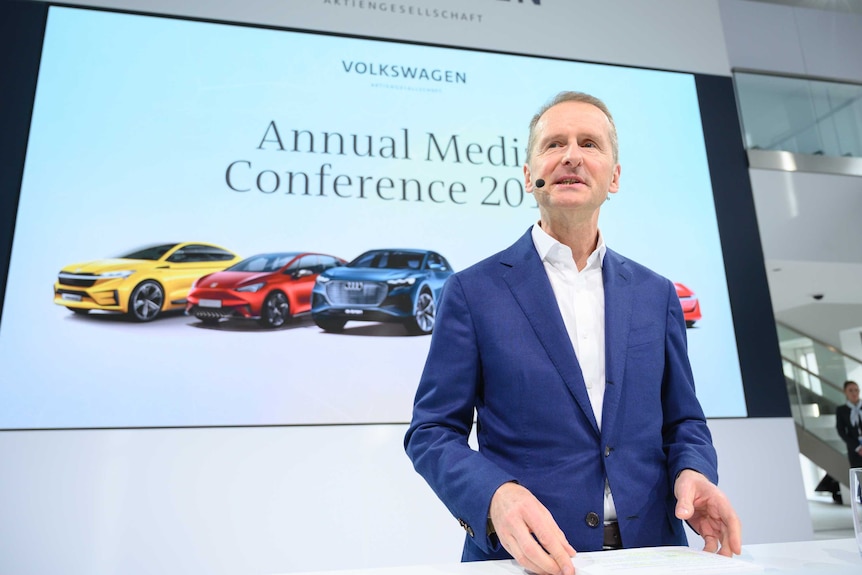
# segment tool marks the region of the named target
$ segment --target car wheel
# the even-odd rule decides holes
[[[691,328],[695,325],[695,321],[691,321],[689,320],[685,322],[687,328]]]
[[[335,318],[331,318],[316,316],[312,319],[314,319],[315,324],[326,332],[337,333],[343,331],[346,321],[346,320]]]
[[[414,309],[413,316],[407,321],[406,326],[409,333],[417,335],[421,335],[430,334],[433,330],[436,312],[436,305],[433,296],[429,291],[425,290],[418,297]]]
[[[164,291],[161,285],[154,281],[149,280],[143,282],[134,288],[130,297],[128,314],[136,321],[145,322],[155,319],[161,311],[164,300]]]
[[[290,305],[285,293],[276,290],[267,296],[262,306],[260,323],[265,327],[274,328],[280,327],[285,324],[290,315]]]

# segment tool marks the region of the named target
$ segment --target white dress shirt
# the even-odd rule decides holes
[[[602,423],[603,399],[605,388],[605,341],[604,294],[602,274],[602,265],[606,248],[600,232],[598,236],[597,248],[589,255],[584,269],[578,270],[570,248],[551,237],[537,223],[532,229],[533,243],[543,263],[584,378],[586,388],[596,421],[600,430]],[[606,522],[617,518],[609,486],[606,481],[604,518]]]

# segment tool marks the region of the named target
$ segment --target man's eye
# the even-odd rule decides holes
[[[594,148],[596,147],[596,144],[594,142],[588,141],[583,144],[583,147]]]
[[[559,147],[559,144],[555,142],[548,144],[547,148],[554,148]]]

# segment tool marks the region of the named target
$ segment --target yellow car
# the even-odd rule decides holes
[[[160,244],[144,247],[112,259],[105,259],[70,265],[63,268],[54,287],[54,303],[64,306],[76,314],[85,314],[92,310],[124,313],[134,320],[144,322],[153,320],[163,311],[185,308],[187,295],[194,281],[203,276],[226,268],[240,261],[240,257],[226,249],[210,244],[186,242]]]

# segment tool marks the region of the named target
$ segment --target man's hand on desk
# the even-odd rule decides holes
[[[715,552],[728,557],[741,553],[741,524],[731,504],[721,490],[700,473],[687,469],[679,474],[674,485],[674,494],[677,500],[675,513],[678,518],[686,521],[705,541],[704,551]]]
[[[492,497],[490,508],[490,518],[501,544],[521,566],[538,575],[574,575],[575,571],[571,559],[576,553],[546,507],[528,490],[518,483],[504,483]]]

